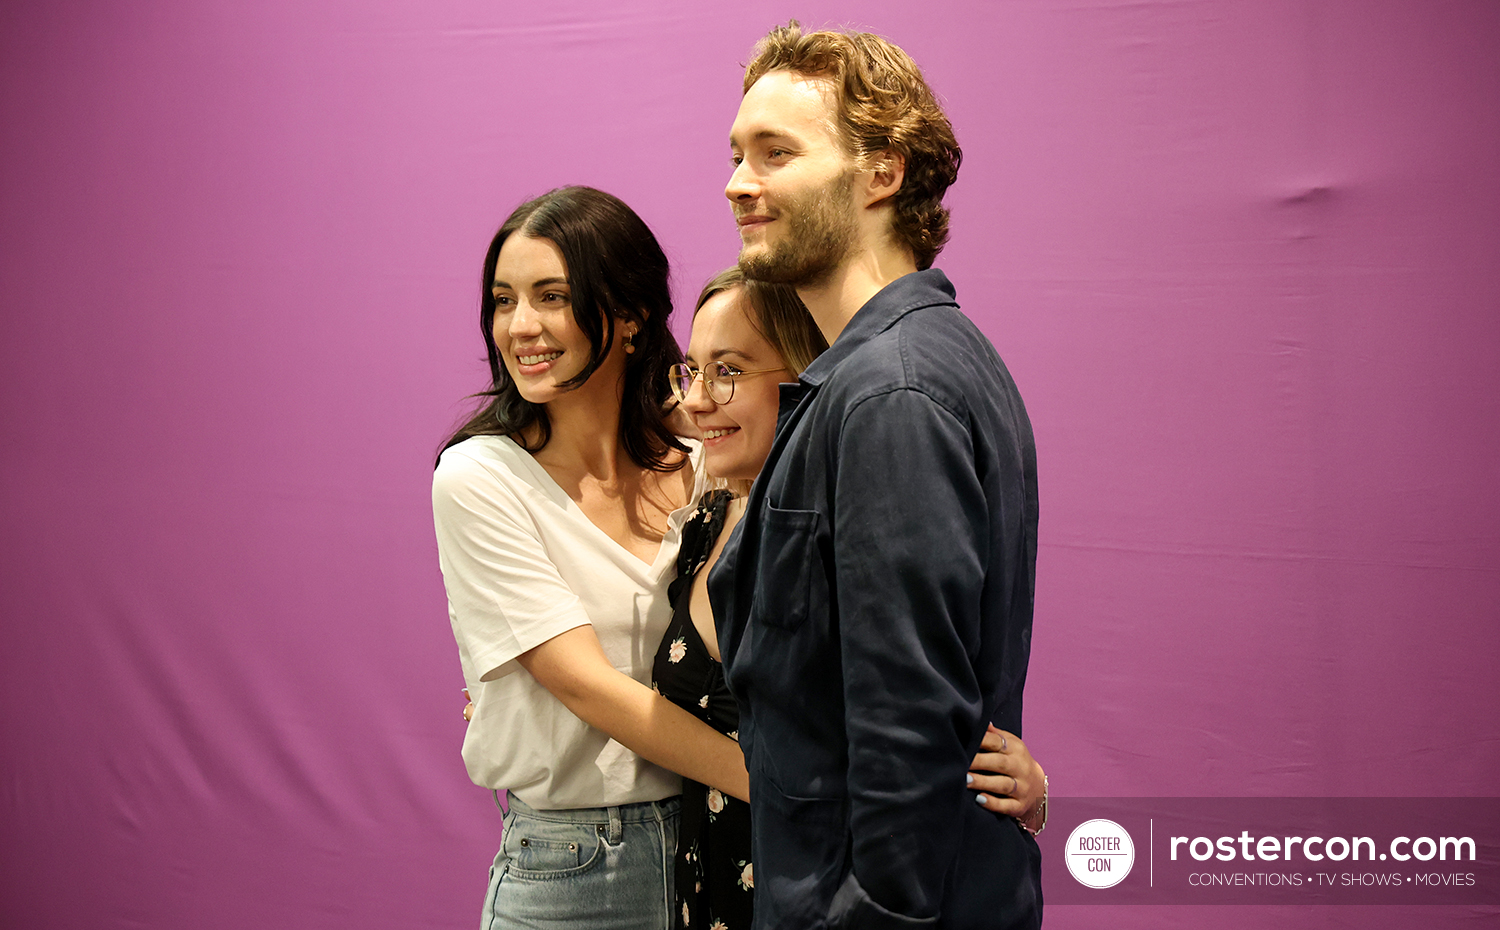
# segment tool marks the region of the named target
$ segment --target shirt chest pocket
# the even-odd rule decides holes
[[[760,540],[754,621],[768,627],[791,631],[799,629],[809,617],[826,615],[828,608],[828,584],[818,552],[817,539],[821,516],[815,511],[781,509],[767,504]]]

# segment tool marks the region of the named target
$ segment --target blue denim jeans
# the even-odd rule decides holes
[[[502,846],[492,866],[480,930],[508,930],[512,928],[586,930],[671,930],[673,895],[671,860],[678,840],[679,798],[614,807],[548,811],[534,810],[511,794],[503,825]]]

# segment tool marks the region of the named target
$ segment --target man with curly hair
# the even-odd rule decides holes
[[[804,32],[794,22],[765,36],[746,70],[743,99],[730,135],[734,169],[727,188],[742,238],[740,266],[749,278],[794,285],[831,347],[783,392],[776,440],[741,524],[709,582],[727,676],[743,712],[739,734],[751,776],[757,927],[1039,927],[1039,854],[1029,826],[988,811],[965,787],[965,774],[989,722],[1019,734],[1033,610],[1037,519],[1035,452],[1030,423],[1016,386],[993,346],[957,308],[954,287],[932,263],[949,236],[944,194],[956,178],[962,154],[947,118],[911,57],[887,40],[864,33]]]

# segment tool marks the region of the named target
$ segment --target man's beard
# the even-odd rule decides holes
[[[858,233],[850,199],[855,172],[850,171],[829,181],[827,185],[802,197],[785,202],[779,211],[779,219],[785,223],[779,243],[748,256],[742,246],[738,267],[748,279],[797,287],[815,285],[826,280],[852,251]]]

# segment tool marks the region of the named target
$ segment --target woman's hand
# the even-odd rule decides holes
[[[982,740],[980,753],[975,756],[971,769],[969,788],[979,793],[975,799],[988,810],[1014,817],[1031,832],[1039,832],[1045,822],[1046,778],[1045,773],[1020,738],[991,724]]]

